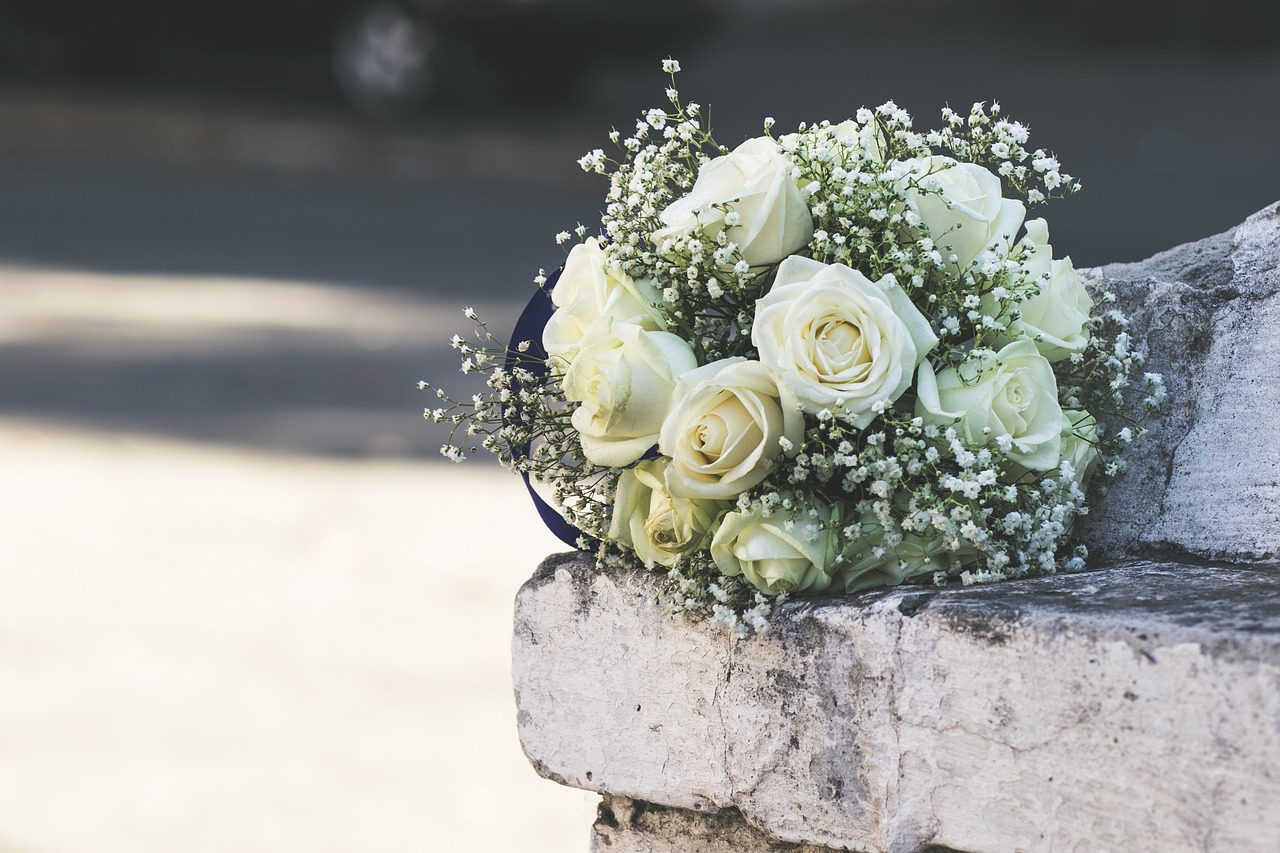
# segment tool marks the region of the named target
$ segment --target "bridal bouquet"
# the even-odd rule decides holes
[[[685,103],[674,86],[678,63],[667,59],[669,107],[647,111],[630,135],[609,134],[617,152],[591,151],[579,164],[609,179],[601,230],[558,234],[558,243],[575,242],[558,274],[538,274],[539,290],[508,345],[478,323],[474,339],[453,338],[466,371],[487,373],[487,391],[462,404],[437,389],[442,406],[425,412],[430,420],[452,423],[525,477],[544,515],[569,543],[596,550],[602,562],[632,559],[668,572],[668,603],[744,630],[764,628],[772,604],[787,595],[861,590],[915,580],[978,582],[1082,568],[1086,548],[1069,542],[1074,519],[1086,512],[1086,495],[1120,471],[1120,452],[1141,431],[1130,418],[1164,399],[1160,376],[1138,373],[1143,361],[1108,293],[1090,297],[1067,257],[1055,257],[1045,218],[1029,218],[1030,209],[1080,188],[1048,151],[1028,149],[1028,128],[979,103],[966,113],[943,109],[940,128],[921,132],[895,103],[775,136],[773,119],[764,120],[764,133],[730,150],[714,140],[697,103]],[[451,459],[465,458],[461,443],[442,449]]]

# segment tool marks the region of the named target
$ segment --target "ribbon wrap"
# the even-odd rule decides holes
[[[519,367],[539,377],[548,375],[547,354],[542,342],[543,331],[555,308],[551,298],[551,292],[563,271],[563,267],[554,272],[544,285],[540,286],[521,313],[512,332],[504,367],[508,373]],[[521,470],[520,475],[539,515],[552,534],[571,547],[578,548],[578,540],[585,537],[592,545],[596,541],[565,520],[563,516],[536,492],[528,472]],[[508,422],[518,418],[521,412],[518,401],[503,408],[503,418]],[[531,443],[513,449],[513,456],[530,457]],[[531,344],[524,353],[518,351],[518,344],[525,341]]]

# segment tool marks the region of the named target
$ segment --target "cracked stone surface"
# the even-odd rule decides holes
[[[764,838],[723,848],[757,853],[796,844],[861,851],[1160,850],[1272,851],[1280,833],[1280,605],[1280,381],[1280,205],[1273,205],[1229,232],[1134,263],[1083,271],[1090,288],[1114,292],[1170,390],[1170,403],[1129,457],[1130,468],[1081,525],[1097,571],[981,587],[906,587],[849,597],[799,600],[780,607],[769,635],[739,640],[654,605],[661,578],[645,571],[597,571],[591,559],[569,553],[549,558],[517,596],[513,650],[519,733],[527,755],[546,778],[642,804],[640,818],[597,822],[592,849],[681,851],[685,840],[720,822]]]
[[[1230,560],[1273,559],[1280,553],[1280,383],[1275,367],[1280,361],[1280,203],[1264,209],[1229,232],[1167,251],[1141,263],[1111,265],[1081,272],[1095,294],[1109,289],[1132,320],[1132,336],[1148,349],[1148,370],[1164,375],[1171,399],[1159,416],[1148,420],[1149,436],[1128,453],[1129,470],[1085,523],[1084,539],[1101,558],[1186,554],[1201,558]]]

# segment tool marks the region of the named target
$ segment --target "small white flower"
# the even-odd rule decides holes
[[[602,171],[605,163],[605,157],[602,149],[595,149],[578,160],[578,163],[584,171]]]

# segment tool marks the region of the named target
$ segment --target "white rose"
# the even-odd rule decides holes
[[[713,559],[722,573],[728,576],[744,575],[755,588],[769,595],[805,591],[818,592],[828,588],[833,580],[830,573],[838,540],[834,531],[803,513],[795,513],[777,509],[768,517],[764,517],[760,509],[756,508],[748,512],[731,512],[725,515],[713,538],[710,550]]]
[[[829,265],[794,255],[781,263],[771,291],[757,302],[751,336],[763,362],[795,393],[806,411],[813,413],[825,408],[834,410],[839,406],[862,429],[877,416],[871,407],[878,401],[893,402],[909,388],[917,367],[938,342],[931,326],[891,275],[873,283],[861,273],[841,264]]]
[[[543,343],[549,357],[547,361],[554,372],[563,373],[572,362],[591,328],[605,318],[634,324],[650,330],[665,329],[665,322],[657,306],[662,300],[660,289],[650,281],[637,281],[607,265],[606,256],[595,238],[591,238],[571,249],[551,297],[556,309],[544,328]]]
[[[804,437],[804,423],[798,402],[788,387],[779,384],[764,364],[740,358],[726,358],[692,370],[681,376],[673,395],[670,411],[661,427],[658,445],[661,453],[672,460],[665,473],[670,494],[686,498],[729,499],[759,483],[768,475],[783,452],[782,438],[797,451]]]
[[[621,473],[613,505],[608,538],[629,547],[647,564],[672,565],[684,554],[704,546],[720,512],[729,507],[727,503],[673,497],[666,490],[664,474],[668,459],[645,460]]]
[[[689,344],[674,334],[648,330],[634,324],[609,321],[597,327],[583,342],[579,352],[561,382],[566,399],[580,402],[570,419],[578,432],[586,458],[595,464],[612,467],[625,466],[637,460],[657,442],[659,430],[669,409],[673,389],[679,376],[696,367],[696,359]]]
[[[1084,287],[1069,258],[1053,259],[1048,239],[1048,228],[1044,218],[1026,222],[1025,242],[1031,250],[1024,264],[1028,277],[1035,280],[1039,287],[1039,294],[1017,305],[1022,318],[1010,324],[1009,333],[1001,339],[1001,344],[1024,336],[1033,340],[1041,354],[1052,363],[1084,350],[1090,337],[1086,325],[1093,307],[1093,302]]]
[[[1056,380],[1049,362],[1040,355],[1031,341],[1021,340],[1007,345],[998,352],[991,363],[981,367],[970,363],[962,366],[963,375],[951,366],[936,374],[927,363],[920,366],[918,377],[916,414],[933,423],[945,424],[956,423],[966,445],[973,448],[1008,441],[1007,458],[1031,471],[1045,471],[1055,468],[1059,461],[1062,413],[1058,400]]]
[[[918,213],[931,238],[946,260],[954,255],[959,269],[966,269],[992,242],[1010,246],[1025,217],[1025,206],[1019,201],[1003,198],[999,177],[977,164],[958,162],[948,157],[934,156],[912,161],[908,197],[914,199]]]
[[[737,214],[738,224],[727,228],[728,239],[737,245],[742,256],[751,266],[762,266],[776,263],[806,245],[813,236],[812,216],[792,174],[793,164],[772,139],[760,137],[745,142],[729,154],[714,159],[703,165],[689,194],[668,206],[658,217],[665,226],[653,234],[653,242],[659,246],[665,241],[702,233],[713,237],[725,227],[726,213]]]
[[[828,135],[862,160],[877,163],[883,162],[883,154],[880,138],[877,132],[877,123],[873,121],[861,125],[852,119],[829,127]]]

